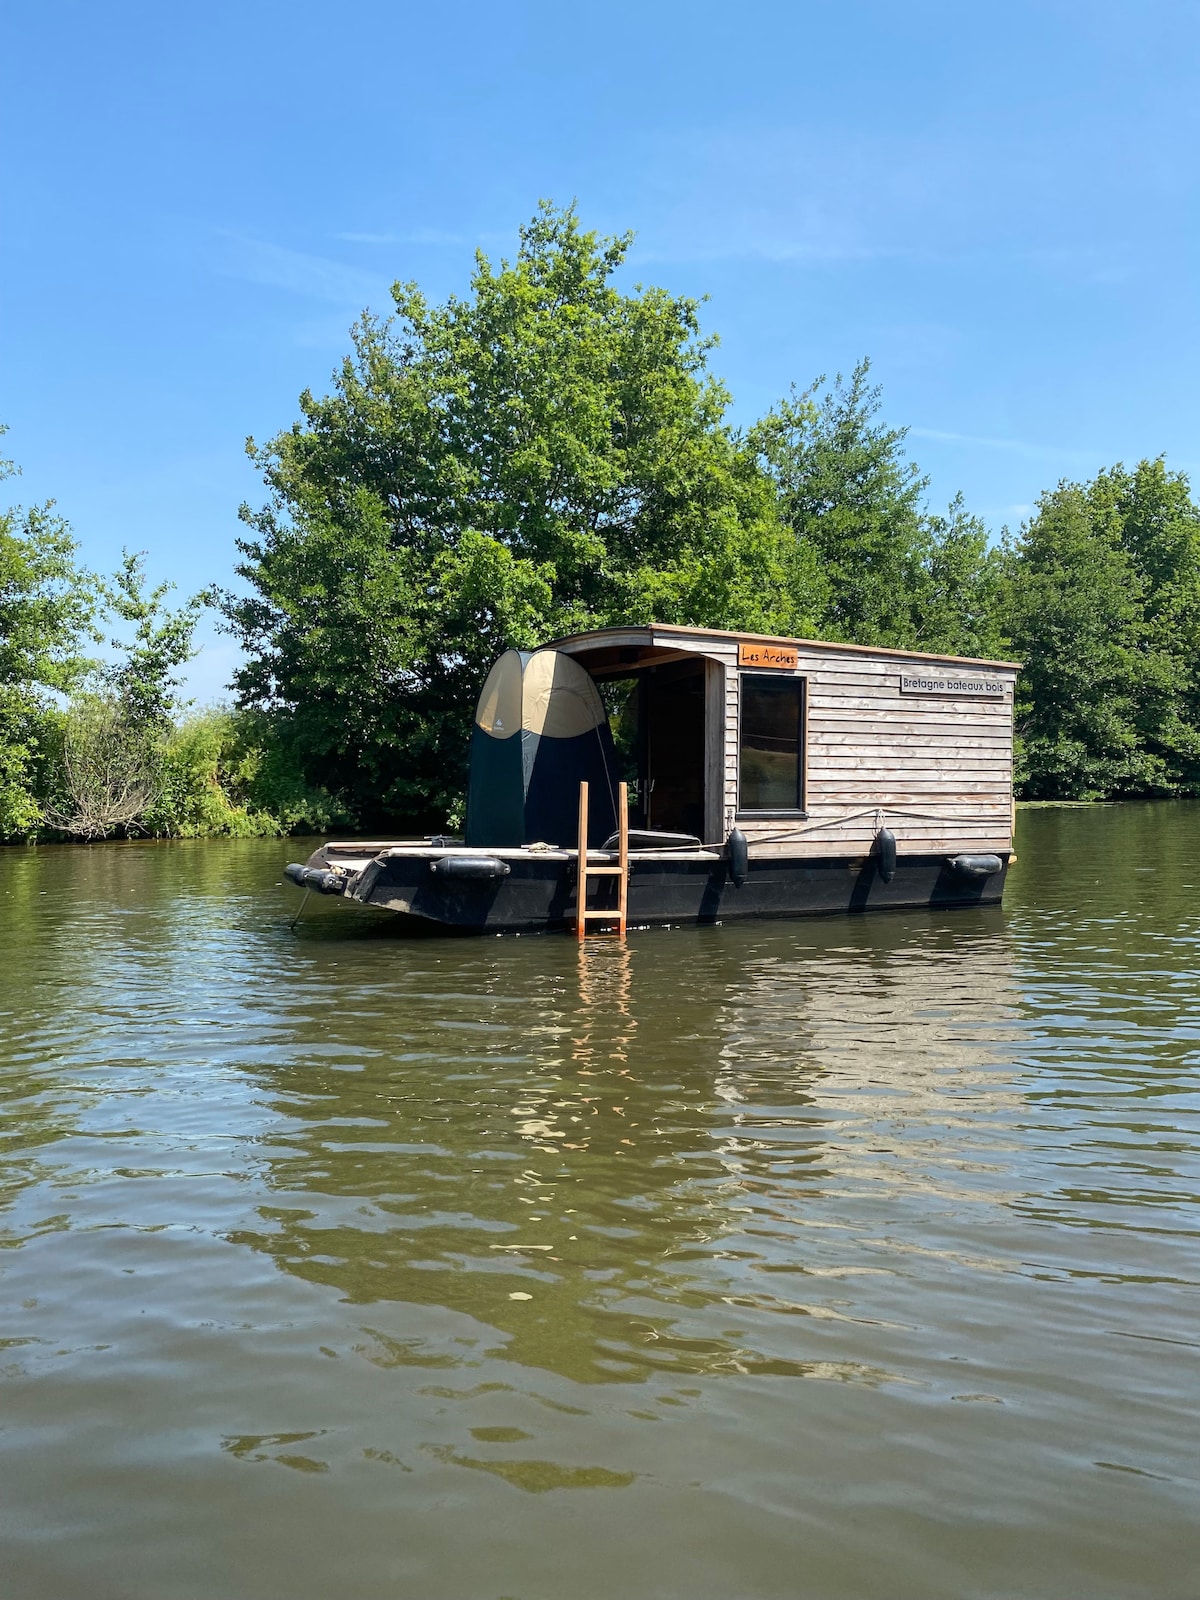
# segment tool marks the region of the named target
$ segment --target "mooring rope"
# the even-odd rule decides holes
[[[838,826],[868,816],[873,816],[875,833],[883,827],[885,816],[914,820],[925,820],[962,826],[964,819],[948,817],[942,814],[890,807],[869,806],[847,814],[810,823],[772,835],[754,837],[749,843],[756,845],[791,841],[820,830]],[[664,849],[687,850],[724,850],[727,840],[714,843],[699,843],[695,845],[657,846],[644,846],[629,850],[629,856],[647,854],[661,854]],[[977,819],[972,825],[984,826],[983,822]]]
[[[755,844],[782,842],[802,837],[812,832],[857,820],[863,816],[873,815],[876,833],[883,826],[885,816],[915,820],[926,820],[943,823],[952,822],[961,825],[963,818],[950,818],[942,814],[888,807],[870,806],[860,810],[837,817],[811,823],[799,828],[768,836],[756,836],[751,842]]]

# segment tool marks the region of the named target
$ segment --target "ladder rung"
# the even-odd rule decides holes
[[[626,931],[629,881],[628,860],[628,785],[623,782],[619,785],[617,803],[619,834],[618,863],[611,864],[611,854],[603,866],[589,863],[588,828],[588,782],[580,783],[577,864],[575,891],[576,902],[575,926],[579,939],[584,940],[589,923],[605,923],[611,925],[595,932],[623,937]],[[589,910],[586,904],[589,880],[609,877],[617,879],[617,907]]]

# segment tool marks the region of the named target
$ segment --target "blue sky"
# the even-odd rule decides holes
[[[539,197],[578,201],[584,221],[605,231],[637,230],[628,276],[709,298],[704,320],[722,339],[713,361],[747,422],[789,388],[871,357],[889,421],[910,426],[910,447],[942,504],[958,489],[992,527],[1019,522],[1043,487],[1112,462],[1159,454],[1200,478],[1197,414],[1200,75],[1200,7],[1174,1],[724,4],[612,0],[602,7],[464,0],[452,6],[207,0],[200,6],[44,0],[8,11],[3,100],[3,248],[0,254],[0,407],[23,501],[56,497],[92,566],[111,570],[124,545],[147,552],[150,572],[190,590],[230,576],[239,502],[262,494],[242,446],[292,423],[301,388],[325,389],[361,307],[387,308],[390,282],[413,277],[435,298],[465,287],[474,248],[504,254]],[[202,700],[218,697],[235,655],[208,625],[190,683]]]

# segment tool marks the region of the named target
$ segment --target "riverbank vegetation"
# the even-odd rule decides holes
[[[329,396],[301,395],[301,420],[251,451],[270,493],[264,507],[245,508],[238,579],[172,610],[132,556],[109,581],[84,573],[70,532],[49,506],[0,518],[0,838],[247,834],[342,826],[439,828],[460,819],[471,708],[489,664],[501,650],[612,623],[674,622],[1023,660],[1017,711],[1020,792],[1028,797],[1077,799],[1200,793],[1200,516],[1186,477],[1157,459],[1048,489],[1023,528],[995,536],[957,499],[941,512],[928,505],[928,482],[906,455],[905,429],[886,426],[865,360],[848,376],[794,391],[751,427],[736,427],[694,300],[617,281],[632,241],[583,230],[574,211],[541,206],[510,262],[478,258],[468,294],[433,306],[414,284],[396,284],[390,317],[362,316]],[[198,712],[182,705],[178,687],[202,603],[215,606],[244,651],[228,708]]]
[[[205,600],[198,596],[171,610],[168,585],[148,589],[141,557],[128,554],[111,580],[84,570],[71,532],[50,506],[0,512],[0,839],[67,838],[86,840],[133,834],[172,836],[272,834],[349,820],[325,792],[306,783],[268,717],[253,711],[223,708],[195,711],[180,699],[180,673],[193,653],[193,636]]]

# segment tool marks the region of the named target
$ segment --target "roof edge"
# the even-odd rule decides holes
[[[599,641],[614,635],[643,634],[649,640],[652,635],[665,633],[690,638],[712,638],[776,644],[808,649],[823,649],[839,652],[953,664],[969,664],[1020,671],[1023,662],[955,655],[833,641],[769,635],[746,631],[654,623],[633,625],[620,625],[563,636],[546,642],[541,648],[548,649],[592,639]]]

